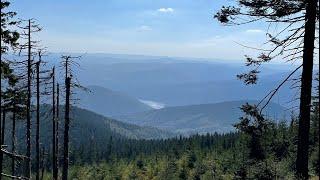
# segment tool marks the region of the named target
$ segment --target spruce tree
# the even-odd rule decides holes
[[[300,111],[299,120],[298,147],[296,165],[296,172],[297,176],[304,179],[308,179],[308,165],[309,143],[310,118],[311,104],[311,94],[313,74],[314,55],[316,35],[319,23],[319,2],[316,0],[237,0],[238,6],[233,6],[223,7],[215,16],[221,23],[232,25],[238,25],[262,21],[269,23],[269,24],[284,28],[273,34],[269,32],[267,34],[269,38],[268,43],[272,45],[271,49],[262,49],[263,52],[256,58],[246,56],[247,66],[253,66],[253,69],[248,73],[238,75],[238,78],[242,80],[247,84],[255,84],[258,79],[259,68],[264,63],[269,62],[274,59],[284,59],[288,61],[298,60],[302,60],[301,65],[297,67],[294,71],[287,76],[280,85],[273,90],[259,103],[261,111],[265,108],[272,98],[279,90],[284,83],[288,81],[293,74],[297,73],[302,67],[300,93]]]

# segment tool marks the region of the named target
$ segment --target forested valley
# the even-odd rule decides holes
[[[3,0],[1,4],[1,40],[0,143],[0,180],[7,179],[65,180],[69,179],[88,180],[94,179],[119,180],[189,180],[260,179],[264,180],[283,179],[319,179],[320,168],[319,103],[319,2],[315,0],[235,0],[230,7],[228,2],[213,13],[211,21],[216,21],[223,25],[219,28],[224,29],[262,22],[268,26],[268,31],[265,33],[267,48],[243,46],[259,53],[254,55],[245,55],[244,67],[238,67],[239,63],[227,63],[221,61],[199,60],[160,56],[128,55],[124,54],[74,53],[67,49],[59,51],[64,53],[53,53],[39,37],[47,37],[40,34],[46,27],[41,26],[42,22],[35,17],[21,17],[12,5],[20,2]],[[155,14],[148,11],[143,12],[155,18],[161,13],[168,16],[176,11],[172,8],[159,8]],[[270,63],[280,59],[295,67],[278,65]],[[148,32],[153,31],[152,27],[142,26],[136,32]],[[236,79],[239,84],[229,77],[230,73]],[[254,29],[246,32],[262,33]],[[290,107],[283,107],[286,102]],[[271,34],[271,27],[275,27]]]

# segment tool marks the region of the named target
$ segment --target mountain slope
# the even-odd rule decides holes
[[[146,111],[152,109],[151,107],[139,101],[139,100],[122,93],[111,90],[103,87],[97,86],[88,86],[89,92],[83,91],[78,91],[75,96],[79,98],[79,102],[78,106],[84,109],[87,109],[102,115],[107,116],[113,116],[120,115],[129,114]]]
[[[142,127],[122,122],[112,119],[103,116],[87,110],[78,108],[72,106],[71,111],[70,142],[72,146],[83,145],[88,145],[93,142],[103,144],[107,143],[110,138],[117,139],[160,139],[167,138],[175,136],[174,134],[166,131],[150,127]],[[51,105],[42,105],[41,110],[41,124],[40,128],[41,134],[41,141],[46,147],[50,146],[52,135],[52,126]],[[25,121],[19,119],[16,126],[17,140],[17,144],[22,144],[21,149],[25,148],[24,142],[20,139],[24,139],[26,132]],[[7,121],[6,130],[8,131],[6,137],[6,144],[11,145],[11,115],[7,116]],[[64,126],[63,114],[59,119],[59,132],[62,142],[63,136],[62,138]],[[32,126],[32,136],[35,137],[35,116],[33,113]],[[63,112],[63,107],[61,107],[60,112]]]
[[[225,132],[229,131],[233,129],[233,124],[237,122],[242,115],[242,113],[239,108],[243,104],[247,101],[231,101],[220,103],[195,105],[185,106],[171,107],[139,113],[128,116],[119,117],[117,118],[121,120],[139,125],[150,126],[179,133],[188,134],[196,133],[217,132]],[[277,104],[272,103],[266,108],[267,115],[271,117],[282,118],[286,115],[284,108]],[[249,101],[249,103],[258,103],[255,101]]]

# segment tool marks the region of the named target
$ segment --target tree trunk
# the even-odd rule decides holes
[[[37,91],[36,113],[36,180],[39,180],[40,178],[40,62],[41,61],[37,62],[36,70],[37,75],[36,79],[37,78],[36,82],[37,86]]]
[[[56,113],[55,108],[56,110],[55,99],[55,68],[53,68],[52,86],[52,132],[53,130],[52,137],[52,155],[53,175],[53,179],[56,180],[57,180],[57,165],[56,148],[56,119],[55,117]]]
[[[11,152],[14,153],[15,153],[16,149],[15,145],[16,137],[15,130],[16,132],[16,103],[15,101],[13,105],[12,118],[12,140],[11,138],[12,142],[12,147]],[[15,176],[15,159],[13,156],[12,160],[11,169],[12,176]],[[14,95],[14,98],[16,98],[16,95]]]
[[[41,180],[45,179],[43,178],[44,176],[45,167],[44,163],[45,157],[45,149],[43,146],[42,150],[42,154],[41,152],[42,157],[41,158],[41,169],[42,167],[41,174]]]
[[[66,84],[66,93],[65,112],[65,120],[64,139],[64,147],[63,168],[62,179],[65,180],[69,179],[68,178],[68,174],[69,158],[69,134],[70,116],[70,90],[71,78],[69,77],[66,77],[65,86]],[[67,76],[67,74],[65,75]]]
[[[306,6],[305,25],[304,45],[303,54],[303,66],[301,82],[300,108],[299,124],[298,139],[298,148],[296,164],[297,175],[304,179],[308,179],[308,161],[309,141],[310,121],[311,101],[313,73],[313,67],[315,32],[316,16],[317,4],[317,0],[307,0]]]
[[[1,133],[2,145],[6,144],[5,143],[5,139],[4,141],[5,135],[5,131],[6,117],[5,119],[6,114],[4,110],[2,110],[2,122]],[[0,168],[2,174],[3,168],[3,153],[1,150],[0,153],[1,151],[0,155],[1,169]],[[2,150],[2,147],[1,148]]]
[[[56,150],[57,164],[56,162],[57,178],[59,174],[59,92],[60,94],[59,84],[57,83],[56,101]]]
[[[1,116],[2,112],[2,53],[0,53],[0,134],[2,134],[2,120]],[[1,157],[3,153],[2,152],[1,150],[0,151],[0,173],[1,175],[3,168],[2,164],[3,160]],[[2,137],[0,137],[0,149],[1,149],[2,146]],[[2,176],[0,175],[0,180],[2,180]],[[2,36],[0,36],[1,38],[1,43],[2,41]]]
[[[32,72],[31,65],[31,20],[29,20],[28,23],[28,53],[27,78],[27,105],[26,109],[27,113],[27,149],[26,156],[28,157],[27,161],[26,172],[26,177],[29,178],[31,177],[31,70]]]

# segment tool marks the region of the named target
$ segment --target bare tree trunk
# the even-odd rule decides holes
[[[3,110],[2,115],[2,130],[1,134],[2,132],[1,137],[3,141],[2,143],[5,144],[5,132],[6,118],[6,112],[7,111]]]
[[[12,117],[12,148],[11,152],[14,153],[15,153],[16,149],[15,145],[16,137],[15,130],[16,132],[16,104],[15,99],[14,100],[13,106]],[[12,158],[11,171],[12,176],[15,176],[15,158]],[[16,97],[16,95],[14,95],[14,98],[17,98]]]
[[[2,120],[1,116],[2,112],[2,77],[1,79],[2,75],[2,53],[0,53],[0,134],[2,134]],[[0,174],[1,174],[3,170],[3,159],[1,157],[3,156],[2,153],[3,155],[2,151],[0,151]],[[0,137],[0,150],[2,146],[2,137]],[[0,175],[0,180],[2,180],[2,176]],[[2,35],[1,37],[1,43],[2,41]]]
[[[41,180],[43,180],[45,168],[44,164],[45,156],[45,149],[43,146],[42,151],[41,156],[42,154],[41,161],[41,169],[42,167],[41,174]]]
[[[31,112],[30,114],[31,108],[31,20],[29,20],[28,23],[28,63],[27,82],[27,105],[26,109],[27,113],[27,149],[26,156],[28,157],[27,161],[26,172],[26,177],[29,178],[31,177]]]
[[[5,119],[6,114],[3,108],[2,113],[2,122],[1,133],[2,145],[6,144],[5,143],[5,138],[4,140],[5,136],[5,131],[6,117]],[[1,154],[0,154],[1,170],[1,174],[3,170],[3,153],[0,149]],[[2,150],[2,147],[1,148]]]
[[[53,179],[56,180],[57,180],[57,164],[56,147],[56,116],[55,118],[56,113],[55,108],[56,110],[55,99],[56,101],[55,92],[55,68],[53,68],[52,85],[52,132],[53,130],[52,137],[52,156],[53,174]]]
[[[41,61],[37,62],[36,67],[37,75],[36,79],[37,92],[36,113],[36,180],[39,180],[40,176],[40,65]]]
[[[57,84],[56,101],[56,152],[57,162],[56,166],[57,170],[57,178],[59,175],[59,104],[60,104],[59,100],[59,96],[60,90],[58,82]]]
[[[305,30],[304,38],[303,61],[303,68],[301,82],[300,108],[299,124],[298,145],[298,150],[296,164],[297,175],[304,179],[308,179],[308,165],[309,143],[310,119],[311,103],[313,67],[315,32],[315,28],[317,12],[317,0],[308,0],[306,1]]]
[[[65,119],[64,138],[64,147],[63,166],[62,180],[66,180],[68,179],[68,175],[69,157],[69,135],[70,117],[70,94],[71,78],[66,76],[68,75],[66,73],[65,87],[66,85],[66,93],[65,112]]]

